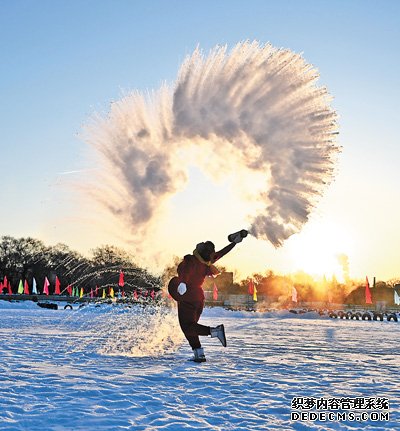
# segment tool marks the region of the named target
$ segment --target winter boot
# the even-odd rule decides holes
[[[192,359],[194,362],[206,362],[206,358],[204,353],[204,349],[202,348],[195,348],[194,350],[193,348],[194,356]]]
[[[222,325],[218,325],[218,326],[214,328],[210,328],[211,336],[212,338],[216,337],[220,340],[221,344],[225,347],[227,346],[224,328],[224,327],[223,323]]]

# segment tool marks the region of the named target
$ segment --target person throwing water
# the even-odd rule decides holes
[[[245,229],[227,236],[231,243],[216,253],[214,244],[210,241],[198,243],[192,255],[186,255],[181,263],[177,266],[177,275],[171,279],[168,285],[168,290],[173,299],[177,301],[178,307],[178,317],[180,326],[194,353],[193,361],[198,362],[205,362],[206,358],[200,341],[199,336],[210,336],[213,338],[217,337],[225,348],[227,346],[224,327],[225,326],[221,324],[215,327],[204,326],[198,323],[204,307],[205,296],[202,286],[206,276],[215,276],[220,272],[213,264],[230,251],[249,234]]]

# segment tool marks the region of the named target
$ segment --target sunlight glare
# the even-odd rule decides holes
[[[351,237],[342,227],[330,221],[315,221],[306,226],[300,234],[294,235],[288,242],[288,248],[296,269],[321,278],[324,276],[330,278],[334,275],[338,281],[343,282],[349,277],[349,258],[352,248]]]

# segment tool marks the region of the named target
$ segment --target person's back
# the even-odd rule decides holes
[[[202,286],[206,276],[212,275],[211,272],[210,267],[200,261],[193,255],[186,255],[183,260],[178,266],[177,271],[180,282],[185,283],[187,287],[187,291],[184,295],[184,301],[204,301],[204,293]]]

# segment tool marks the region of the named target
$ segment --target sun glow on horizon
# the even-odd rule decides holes
[[[344,229],[333,222],[314,222],[304,228],[302,232],[292,237],[288,242],[288,248],[295,269],[319,278],[326,277],[330,278],[335,276],[339,282],[343,282],[350,277],[349,257],[352,253],[352,241],[350,236]]]

